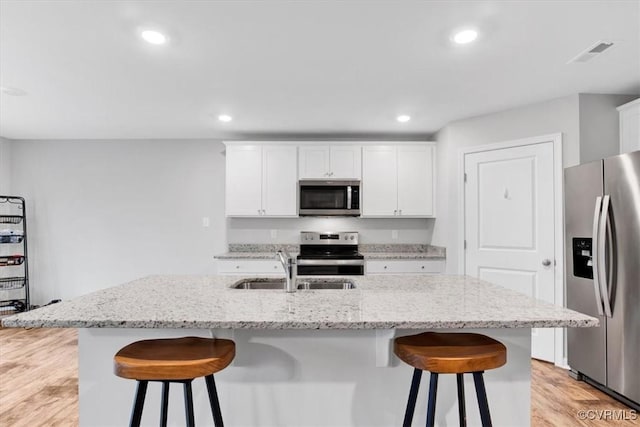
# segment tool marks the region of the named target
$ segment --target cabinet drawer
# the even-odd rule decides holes
[[[224,259],[218,261],[217,265],[219,274],[274,274],[285,275],[281,264],[276,260],[258,260],[236,259]]]
[[[443,273],[445,269],[445,260],[371,260],[366,262],[366,274],[398,274],[409,273],[413,274],[420,273]]]

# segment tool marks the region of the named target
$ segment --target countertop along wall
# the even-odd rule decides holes
[[[215,272],[214,255],[227,250],[224,210],[224,146],[218,142],[206,140],[20,141],[11,141],[12,191],[27,198],[29,217],[30,278],[33,304],[43,304],[54,298],[66,299],[151,274],[165,273],[204,274]],[[203,217],[210,217],[210,227],[203,227]]]

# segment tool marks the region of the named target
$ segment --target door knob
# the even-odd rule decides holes
[[[542,261],[542,265],[546,267],[550,266],[552,263],[553,262],[549,259],[545,259]]]

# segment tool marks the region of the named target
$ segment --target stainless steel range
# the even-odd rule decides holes
[[[300,253],[297,257],[298,275],[364,275],[364,256],[358,252],[358,232],[301,232]]]

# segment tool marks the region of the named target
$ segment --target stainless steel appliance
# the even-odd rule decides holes
[[[360,181],[316,180],[299,181],[299,216],[360,216]]]
[[[640,151],[637,151],[578,166],[565,169],[565,242],[567,289],[567,307],[598,318],[601,325],[597,328],[568,328],[568,362],[577,377],[589,382],[636,409],[640,409]]]
[[[358,252],[358,232],[301,232],[300,253],[297,257],[297,275],[364,275],[364,256]]]

